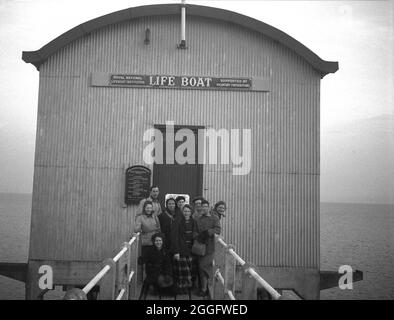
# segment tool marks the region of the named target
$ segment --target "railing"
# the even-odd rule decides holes
[[[259,275],[251,264],[243,260],[235,251],[233,246],[225,243],[222,237],[216,235],[215,240],[215,252],[213,273],[211,278],[212,280],[209,285],[213,300],[236,300],[236,281],[240,282],[239,291],[241,293],[238,299],[247,300],[255,300],[257,297],[257,287],[259,286],[268,292],[272,299],[277,300],[283,297]],[[104,260],[102,269],[81,289],[72,289],[66,292],[64,299],[69,300],[87,300],[87,295],[95,286],[100,285],[100,290],[98,296],[98,300],[129,300],[137,298],[137,279],[138,257],[139,233],[137,233],[127,242],[123,243],[122,247],[118,254],[112,259],[108,259]],[[242,274],[237,279],[237,263],[241,268]]]
[[[236,283],[238,279],[241,283],[240,291],[241,293],[240,299],[247,300],[255,300],[257,297],[257,287],[260,286],[269,293],[272,299],[277,300],[281,298],[281,295],[258,274],[254,269],[253,265],[243,260],[235,251],[233,246],[225,243],[222,237],[216,235],[215,244],[215,255],[212,281],[211,286],[211,291],[213,295],[212,299],[217,300],[225,299],[236,300]],[[237,263],[242,267],[242,274],[239,280],[236,276],[236,269]]]
[[[92,280],[81,289],[72,289],[66,292],[64,299],[69,300],[87,300],[87,295],[95,286],[100,285],[100,290],[98,296],[98,300],[125,300],[136,299],[137,295],[137,279],[138,257],[139,233],[137,233],[131,238],[129,242],[124,242],[120,250],[113,259],[107,259],[103,261],[103,267],[92,279]]]

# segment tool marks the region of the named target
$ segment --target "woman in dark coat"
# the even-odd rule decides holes
[[[176,211],[176,202],[174,198],[168,198],[166,201],[166,208],[165,210],[159,217],[160,224],[161,228],[161,232],[164,233],[165,237],[165,247],[168,251],[171,247],[171,237],[173,226],[175,222],[175,221],[181,214]]]
[[[184,196],[180,195],[175,198],[176,204],[176,209],[175,209],[177,213],[177,214],[182,215],[182,209],[185,204],[186,199],[185,198]]]
[[[183,293],[188,292],[189,294],[192,287],[192,277],[194,276],[195,270],[193,270],[193,259],[191,251],[194,239],[198,236],[196,221],[192,218],[192,208],[188,205],[184,205],[182,209],[182,215],[177,219],[172,231],[171,250],[173,256],[174,276],[177,289],[179,293]]]
[[[145,299],[149,290],[150,285],[153,285],[157,288],[161,288],[168,287],[172,286],[172,270],[171,259],[167,251],[164,246],[165,237],[163,233],[157,233],[152,236],[152,240],[153,246],[148,249],[144,257],[144,262],[146,265],[146,277],[143,286],[141,290],[140,298]]]

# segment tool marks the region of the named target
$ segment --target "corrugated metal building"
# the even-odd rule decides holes
[[[240,255],[257,265],[275,286],[294,288],[305,297],[318,298],[319,246],[319,183],[320,161],[319,157],[320,79],[338,69],[338,63],[324,61],[300,43],[286,34],[260,21],[226,10],[193,5],[186,5],[186,49],[179,48],[181,28],[181,6],[174,4],[137,7],[116,12],[84,23],[67,32],[37,51],[23,53],[24,61],[34,64],[39,71],[39,95],[29,263],[29,278],[33,279],[38,266],[45,263],[54,265],[55,284],[83,284],[96,270],[101,260],[114,254],[131,233],[137,206],[124,204],[125,169],[133,165],[144,165],[143,150],[147,143],[142,140],[145,131],[172,121],[179,127],[226,129],[252,129],[252,158],[250,174],[233,176],[233,165],[201,165],[201,179],[196,187],[210,201],[225,200],[228,205],[228,215],[223,221],[223,234],[227,242],[234,244]],[[249,89],[205,90],[110,85],[111,75],[147,75],[199,76],[232,79],[248,79]],[[27,290],[27,297],[34,297],[34,283]],[[154,181],[158,182],[154,166],[150,166]],[[306,278],[313,280],[305,287]]]

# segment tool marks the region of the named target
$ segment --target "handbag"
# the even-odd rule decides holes
[[[166,275],[160,274],[158,278],[157,283],[160,288],[166,288],[172,286],[173,286],[173,280],[172,276],[168,275]]]
[[[192,247],[191,252],[194,254],[198,256],[204,256],[206,253],[206,244],[204,244],[200,242],[197,240],[195,240]]]

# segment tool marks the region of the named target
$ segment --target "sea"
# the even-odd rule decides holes
[[[353,289],[341,289],[337,287],[321,291],[321,299],[329,300],[338,299],[352,300],[363,299],[394,299],[394,205],[382,204],[328,203],[321,203],[321,270],[336,271],[343,265],[348,265],[354,270],[363,270],[363,281],[353,282]],[[29,242],[31,206],[31,194],[8,194],[0,193],[0,262],[27,262]],[[15,300],[24,299],[25,291],[24,283],[0,276],[0,300]],[[57,289],[46,294],[44,299],[57,299],[62,296],[61,289]]]

